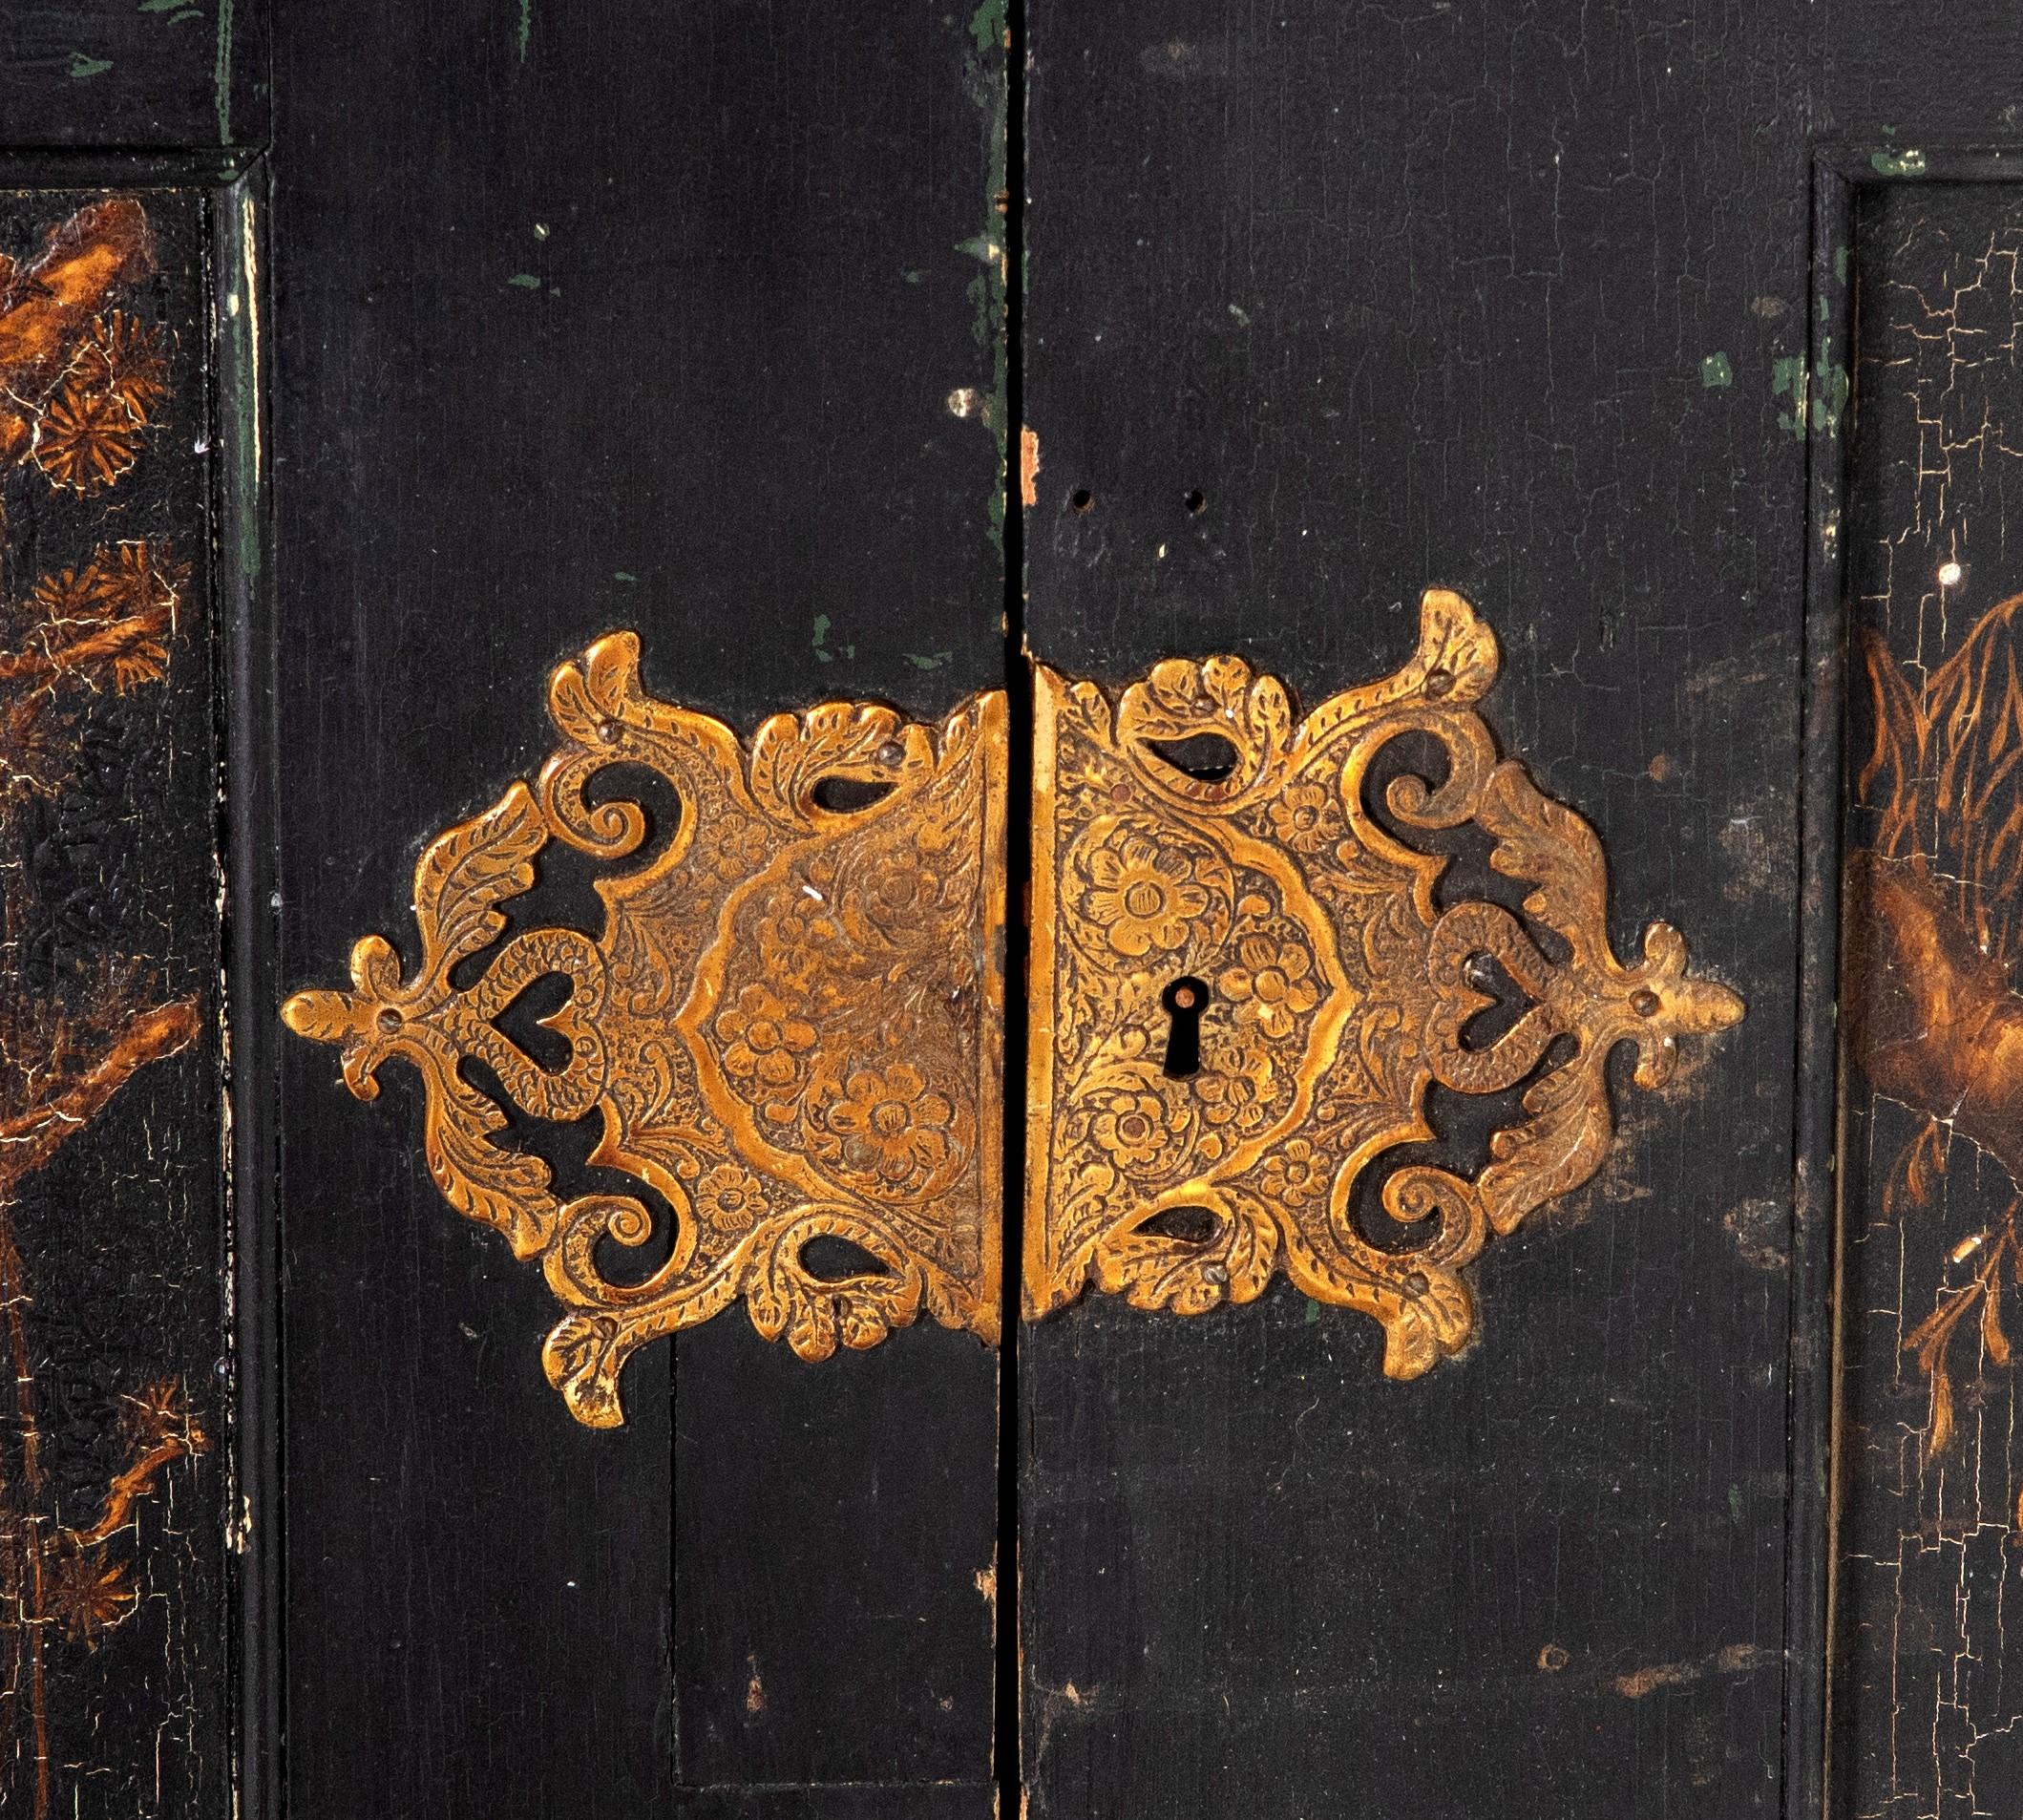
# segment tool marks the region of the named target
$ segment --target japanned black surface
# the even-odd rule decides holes
[[[936,10],[722,5],[673,14],[650,5],[298,10],[278,45],[275,292],[284,985],[336,981],[352,939],[369,929],[410,941],[409,877],[421,839],[495,796],[548,749],[541,692],[551,666],[608,628],[637,628],[653,690],[737,724],[832,696],[878,696],[933,714],[1001,675],[996,441],[986,417],[949,410],[952,391],[992,395],[997,315],[975,240],[990,234],[996,47]],[[977,1583],[995,1548],[995,1358],[968,1337],[914,1330],[871,1356],[811,1366],[755,1340],[741,1306],[627,1366],[622,1429],[581,1429],[541,1378],[537,1347],[555,1311],[538,1274],[440,1202],[422,1167],[419,1090],[395,1069],[370,1108],[342,1093],[330,1051],[291,1042],[282,1054],[290,1550],[287,1771],[294,1814],[614,1816],[685,1809],[688,1789],[816,1782],[988,1782],[992,1713],[991,1609]]]
[[[1377,1325],[1276,1285],[1255,1304],[1185,1321],[1094,1297],[1027,1330],[1022,1350],[1025,1761],[1033,1814],[1610,1818],[1777,1811],[1783,1701],[1788,1209],[1805,443],[1779,424],[1778,362],[1805,350],[1808,161],[1781,15],[1666,24],[1653,13],[1184,4],[1033,16],[1024,395],[1042,462],[1029,525],[1031,645],[1052,665],[1123,683],[1159,656],[1232,650],[1288,679],[1307,708],[1405,659],[1424,586],[1459,588],[1498,631],[1505,667],[1484,709],[1505,747],[1600,829],[1612,862],[1617,951],[1656,915],[1686,931],[1698,967],[1743,992],[1750,1015],[1655,1096],[1617,1092],[1621,1134],[1597,1179],[1483,1256],[1478,1343],[1415,1384],[1383,1379]]]

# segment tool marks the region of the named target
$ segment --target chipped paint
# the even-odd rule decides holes
[[[986,504],[986,534],[994,549],[1002,555],[1009,454],[1009,370],[1007,334],[1010,264],[1005,243],[1011,201],[1007,187],[1008,85],[1005,56],[1010,38],[1006,0],[982,0],[968,19],[963,83],[981,121],[985,150],[985,183],[982,231],[960,243],[958,248],[980,262],[983,269],[970,281],[966,293],[974,310],[973,334],[979,349],[989,356],[992,374],[987,398],[980,413],[993,433],[997,456]]]
[[[1772,363],[1772,398],[1787,398],[1791,409],[1779,413],[1778,426],[1799,440],[1803,440],[1807,434],[1806,407],[1809,375],[1803,356],[1781,356]]]
[[[1907,148],[1901,152],[1885,148],[1872,152],[1869,160],[1871,168],[1879,175],[1887,178],[1906,178],[1923,176],[1928,168],[1926,155],[1919,149]]]
[[[828,643],[828,637],[832,625],[832,617],[826,614],[815,614],[811,623],[812,637],[811,645],[817,660],[825,664],[832,662],[839,655],[847,661],[854,659],[854,644],[846,644],[832,647]]]
[[[1747,1200],[1729,1210],[1722,1218],[1722,1228],[1745,1264],[1763,1271],[1781,1273],[1788,1265],[1787,1242],[1790,1225],[1790,1211],[1785,1204],[1765,1198]]]
[[[219,0],[218,6],[213,68],[213,81],[216,117],[221,144],[232,144],[231,116],[232,56],[234,29],[234,0]]]
[[[1814,373],[1809,394],[1809,424],[1812,431],[1833,437],[1838,436],[1851,392],[1851,377],[1845,366],[1833,361],[1831,336],[1822,340],[1822,362]]]
[[[1779,1661],[1780,1652],[1751,1643],[1727,1645],[1707,1658],[1698,1661],[1655,1662],[1613,1679],[1613,1690],[1626,1699],[1642,1699],[1664,1688],[1686,1685],[1711,1675],[1740,1675]]]

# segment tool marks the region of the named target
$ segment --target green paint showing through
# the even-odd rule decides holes
[[[513,275],[507,282],[513,286],[527,289],[537,289],[540,287],[542,281],[537,275],[523,272]]]
[[[952,651],[941,651],[927,655],[912,653],[905,653],[908,662],[917,668],[924,670],[936,669],[949,663],[952,659]]]
[[[1779,426],[1802,441],[1807,434],[1806,402],[1808,376],[1804,360],[1798,356],[1784,356],[1774,361],[1772,370],[1772,397],[1788,397],[1791,402],[1791,410],[1779,413]]]
[[[216,46],[213,74],[217,120],[221,143],[228,145],[232,142],[231,122],[232,47],[234,0],[219,0],[216,26]]]
[[[1742,1520],[1744,1505],[1742,1493],[1739,1485],[1732,1484],[1728,1489],[1728,1501],[1733,1520],[1739,1523]]]
[[[1831,337],[1823,337],[1821,344],[1821,365],[1812,370],[1800,356],[1780,357],[1773,365],[1773,396],[1789,398],[1792,408],[1779,413],[1779,426],[1801,441],[1812,433],[1837,437],[1851,395],[1851,379],[1846,367],[1833,361]]]
[[[518,0],[518,15],[516,38],[516,46],[519,62],[524,63],[527,57],[531,34],[533,0]]]
[[[979,55],[983,56],[1001,47],[1009,24],[1005,0],[983,0],[972,16],[969,29]]]
[[[854,644],[844,644],[832,650],[826,642],[832,624],[829,614],[816,614],[812,621],[812,648],[818,661],[826,664],[833,661],[838,654],[848,660],[854,660]]]
[[[626,583],[635,583],[639,578],[633,573],[622,571],[616,571],[613,577],[614,581]]]
[[[259,331],[260,289],[252,199],[242,189],[237,207],[221,210],[225,270],[237,275],[228,307],[219,327],[219,339],[224,370],[231,382],[220,386],[220,396],[233,401],[233,430],[221,451],[225,511],[235,527],[239,568],[233,583],[242,598],[256,594],[263,565],[262,527],[261,386]]]
[[[1320,1319],[1321,1306],[1320,1302],[1309,1297],[1307,1310],[1305,1318],[1306,1324],[1317,1324]]]
[[[81,52],[73,52],[69,72],[72,79],[87,79],[103,74],[114,67],[111,59],[91,56]]]
[[[973,335],[991,362],[992,383],[982,415],[994,438],[996,457],[987,505],[986,533],[994,549],[1002,557],[1010,442],[1007,334],[1009,272],[1006,246],[1009,204],[1007,153],[1009,86],[1005,56],[1009,31],[1007,0],[981,0],[970,16],[963,63],[964,87],[982,122],[988,150],[982,208],[983,230],[959,245],[985,267],[966,288],[974,311]]]
[[[1814,377],[1809,399],[1810,424],[1812,430],[1837,437],[1851,392],[1851,377],[1845,367],[1835,364],[1825,364]],[[1830,339],[1825,348],[1830,352]]]
[[[1888,149],[1877,150],[1870,155],[1871,168],[1881,176],[1892,178],[1915,177],[1924,175],[1927,169],[1926,155],[1920,150],[1907,148],[1900,152]]]
[[[1733,384],[1733,369],[1726,352],[1717,350],[1703,357],[1700,364],[1700,376],[1703,389],[1727,389]]]
[[[1845,244],[1836,249],[1834,256],[1834,271],[1837,282],[1844,284],[1848,276],[1851,253],[1851,248]]]

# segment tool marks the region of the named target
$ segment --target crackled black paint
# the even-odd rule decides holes
[[[6,1251],[8,1393],[0,1411],[0,1806],[31,1816],[222,1812],[231,1784],[227,1522],[231,1484],[220,1024],[217,625],[208,549],[213,532],[207,197],[195,188],[126,190],[121,206],[144,216],[145,271],[102,295],[153,340],[162,389],[127,469],[86,492],[51,484],[62,433],[45,413],[32,454],[0,473],[0,1043],[7,1048],[0,1102],[0,1251]],[[62,592],[64,577],[110,577],[123,550],[174,578],[174,608],[131,669],[76,655],[95,627],[129,619],[143,602]],[[49,233],[100,202],[106,191],[38,186],[0,194],[0,250],[24,267],[42,256]],[[118,1076],[108,1098],[85,1085],[100,1069]],[[106,1525],[103,1545],[68,1542]],[[138,1495],[118,1503],[122,1474]]]

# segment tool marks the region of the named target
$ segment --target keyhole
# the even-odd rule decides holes
[[[1163,1070],[1168,1077],[1182,1078],[1196,1074],[1200,1069],[1200,1023],[1211,995],[1205,983],[1193,977],[1184,977],[1170,984],[1162,993],[1162,1004],[1171,1021]]]

